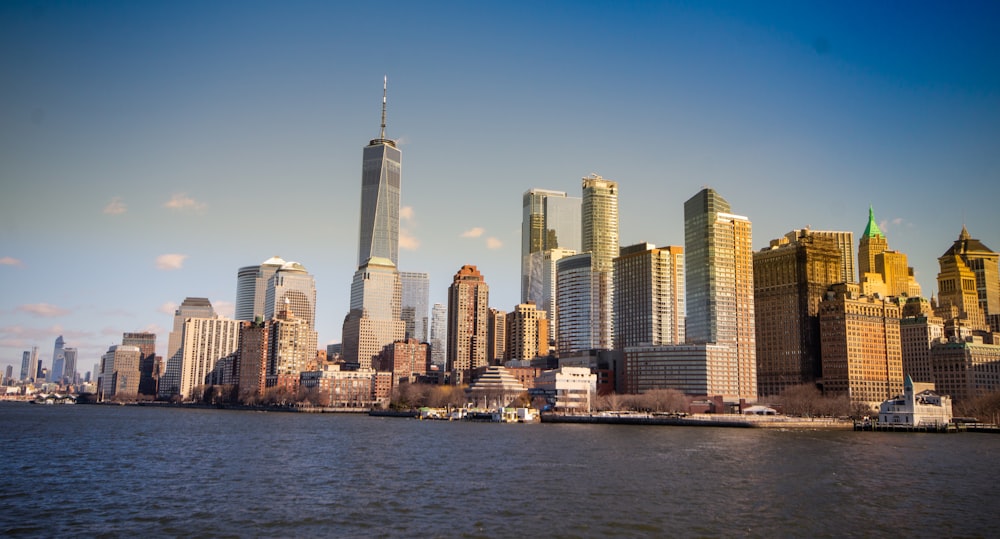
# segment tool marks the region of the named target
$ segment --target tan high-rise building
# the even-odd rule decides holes
[[[837,284],[830,288],[819,308],[823,382],[824,392],[835,395],[840,394],[848,395],[852,402],[874,405],[903,392],[902,354],[900,339],[900,307],[890,300],[861,295],[860,286],[853,284]]]
[[[506,317],[507,331],[506,360],[529,360],[548,355],[548,330],[549,326],[546,312],[538,308],[533,302],[518,304]]]
[[[453,384],[468,384],[471,380],[471,372],[476,369],[487,366],[489,299],[489,288],[482,275],[474,265],[465,265],[456,274],[448,290],[448,339],[447,370],[451,372]]]
[[[933,383],[934,379],[932,365],[930,357],[930,349],[933,343],[940,341],[944,336],[944,322],[934,314],[931,304],[926,299],[919,297],[911,297],[906,300],[902,307],[902,318],[900,322],[900,333],[903,376],[910,376],[914,382],[923,383]]]
[[[815,235],[807,228],[791,232],[782,238],[770,241],[770,247],[753,254],[755,325],[758,391],[759,395],[777,395],[790,386],[812,382],[821,377],[821,350],[819,328],[819,305],[830,286],[843,281],[842,249],[834,238],[823,235]]]
[[[490,307],[488,317],[488,347],[487,360],[489,365],[502,365],[506,356],[507,340],[507,312]]]
[[[183,324],[183,342],[181,348],[182,359],[178,394],[185,399],[192,397],[194,389],[206,384],[209,376],[215,368],[218,361],[238,350],[240,321],[222,318],[188,318]]]
[[[875,271],[883,276],[887,295],[895,297],[903,296],[914,297],[920,297],[921,289],[914,279],[913,270],[908,264],[907,255],[893,250],[886,250],[875,256]]]
[[[405,322],[401,318],[402,289],[398,271],[392,261],[386,258],[372,257],[355,272],[351,290],[351,309],[344,322],[342,334],[342,352],[345,362],[362,369],[373,369],[377,364],[379,356],[386,345],[403,340],[405,336]]]
[[[102,400],[107,400],[116,397],[134,398],[138,393],[140,378],[140,361],[141,353],[139,347],[131,345],[114,345],[101,357],[101,369],[98,392]]]
[[[810,230],[810,234],[815,237],[831,238],[836,242],[842,254],[841,263],[841,278],[836,282],[857,282],[857,275],[854,246],[854,233],[846,231],[818,231]],[[793,231],[785,236],[798,235],[798,231]],[[791,236],[790,241],[796,239]]]
[[[965,319],[965,325],[974,330],[1000,332],[1000,254],[994,252],[980,241],[971,237],[964,225],[958,240],[938,259],[940,271],[937,277],[938,285],[938,305],[943,308],[956,307],[960,317]]]
[[[859,243],[858,259],[859,263],[859,281],[863,295],[920,297],[921,289],[915,279],[913,270],[908,264],[906,255],[897,251],[889,250],[886,238],[875,221],[873,210],[870,206],[868,223]]]
[[[169,398],[178,394],[180,390],[183,358],[184,327],[187,320],[193,318],[216,318],[217,315],[208,299],[200,297],[186,297],[174,313],[173,328],[168,337],[168,344],[163,374],[158,385],[158,398]]]
[[[309,370],[315,370],[317,353],[317,333],[310,328],[308,321],[296,317],[290,305],[287,302],[285,308],[276,315],[269,323],[270,328],[267,377],[266,382],[267,387],[284,387],[293,391],[299,386],[300,373]]]
[[[648,242],[621,248],[619,257],[614,260],[615,347],[619,349],[630,346],[672,344],[684,343],[685,310],[684,295],[684,259],[683,248],[679,246],[656,247]]]
[[[137,346],[140,350],[140,369],[139,394],[156,396],[159,379],[162,374],[162,357],[157,357],[155,352],[156,334],[151,332],[124,332],[122,341],[123,345]]]
[[[859,283],[865,283],[865,274],[872,273],[877,273],[875,257],[884,251],[888,248],[886,238],[882,233],[875,220],[873,209],[870,205],[869,212],[869,221],[859,241],[858,259]]]
[[[686,300],[687,307],[686,328],[686,341],[694,344],[713,343],[733,347],[733,365],[719,371],[728,377],[727,382],[713,384],[717,387],[732,387],[724,393],[749,400],[756,400],[757,388],[752,241],[752,226],[748,217],[731,214],[729,203],[713,190],[707,187],[684,203],[685,236]]]
[[[614,324],[614,293],[613,280],[614,260],[619,254],[618,183],[594,174],[582,179],[581,229],[582,233],[581,251],[591,254],[592,273],[595,288],[594,292],[595,308],[589,315],[596,321],[596,348],[605,349],[613,348]]]

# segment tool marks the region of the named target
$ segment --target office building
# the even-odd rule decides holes
[[[443,371],[446,366],[447,360],[448,306],[443,304],[436,303],[432,306],[431,313],[431,326],[430,333],[431,355],[431,362]]]
[[[398,268],[399,220],[401,169],[401,152],[398,148],[395,141],[385,138],[386,120],[386,87],[384,83],[383,94],[381,130],[379,137],[370,141],[363,151],[362,183],[361,192],[359,248],[357,266],[362,266],[372,257],[389,259]]]
[[[531,255],[557,249],[579,251],[581,244],[581,198],[569,197],[565,192],[535,188],[527,191],[523,194],[521,254],[521,273],[522,279],[521,302],[534,301],[538,304],[542,304],[541,298],[532,296],[540,290],[536,279],[538,275],[531,272]]]
[[[180,389],[183,357],[184,328],[186,320],[193,318],[213,318],[217,316],[211,304],[207,298],[195,297],[186,297],[175,311],[172,330],[168,336],[168,345],[163,373],[158,388],[158,397],[167,398],[178,394]]]
[[[117,398],[133,399],[138,393],[140,375],[139,371],[140,351],[138,347],[127,345],[114,345],[102,356],[101,361],[100,377],[98,383],[98,393],[101,400],[107,400]]]
[[[843,281],[842,249],[835,239],[824,235],[817,235],[807,228],[790,232],[783,237],[771,241],[769,247],[753,254],[754,298],[758,393],[763,396],[779,395],[787,387],[814,382],[822,377],[821,346],[819,328],[819,304],[830,286]]]
[[[812,237],[830,238],[835,241],[841,253],[841,269],[840,278],[835,282],[857,282],[856,264],[856,260],[854,248],[854,233],[846,231],[821,231],[807,229]],[[797,234],[797,231],[793,231],[788,234]]]
[[[429,320],[428,316],[430,279],[428,273],[408,272],[400,272],[402,301],[401,306],[401,317],[405,323],[405,339],[415,339],[419,342],[429,342]]]
[[[270,278],[287,262],[281,258],[276,256],[266,260],[259,265],[242,267],[238,270],[235,309],[235,319],[240,320],[252,321],[259,317],[263,319],[265,315],[265,299]]]
[[[674,389],[691,396],[721,396],[727,402],[736,402],[747,398],[745,387],[741,385],[733,367],[737,362],[736,348],[727,344],[698,343],[692,344],[651,345],[632,346],[622,349],[623,363],[617,386],[620,393],[635,394],[657,389]]]
[[[401,285],[398,270],[388,258],[372,257],[355,272],[351,290],[351,310],[345,318],[342,335],[342,355],[346,363],[353,367],[364,369],[374,369],[383,348],[387,345],[405,338],[405,323],[401,318]]]
[[[557,263],[557,291],[556,298],[559,317],[557,343],[558,352],[560,357],[590,350],[603,348],[599,337],[601,329],[597,319],[591,314],[600,311],[600,299],[598,294],[599,280],[592,268],[592,253],[582,253],[560,259]]]
[[[993,341],[988,341],[978,335],[963,337],[953,337],[947,340],[939,340],[931,344],[930,355],[935,385],[939,393],[950,396],[957,402],[966,401],[982,395],[1000,390],[1000,345]]]
[[[276,317],[279,312],[287,306],[294,315],[296,319],[305,321],[311,329],[315,329],[315,314],[316,292],[314,277],[299,263],[292,261],[284,264],[271,276],[266,287],[265,298],[264,319],[268,320]]]
[[[65,347],[63,351],[65,359],[63,379],[69,384],[77,384],[79,381],[79,376],[77,370],[78,349],[70,347]]]
[[[882,233],[874,217],[873,207],[869,207],[869,220],[859,242],[858,259],[859,283],[865,283],[867,273],[878,273],[876,269],[875,257],[879,254],[888,249],[886,237]]]
[[[508,313],[502,310],[493,308],[489,308],[488,312],[487,335],[487,361],[489,365],[502,365],[506,357],[507,339],[507,319]]]
[[[858,253],[859,281],[861,285],[861,294],[869,296],[900,296],[919,297],[922,291],[915,279],[913,270],[908,264],[906,255],[888,248],[887,240],[875,221],[873,209],[870,205],[868,222],[860,240]]]
[[[897,303],[883,298],[862,295],[860,285],[840,283],[831,287],[819,306],[823,383],[824,392],[833,395],[847,395],[852,402],[874,406],[901,393],[903,389],[903,375],[900,324],[901,311]]]
[[[158,358],[155,352],[156,334],[151,332],[124,332],[122,340],[123,345],[139,347],[140,353],[140,361],[139,365],[140,375],[138,390],[138,394],[156,396],[159,379],[162,373],[162,358]]]
[[[38,368],[37,347],[32,347],[31,351],[24,351],[22,355],[22,361],[19,380],[26,383],[34,380]]]
[[[547,313],[530,302],[517,305],[506,316],[506,348],[505,359],[512,361],[527,361],[548,355],[549,329]]]
[[[550,325],[550,345],[556,339],[558,330],[558,311],[556,302],[557,288],[557,262],[563,258],[577,254],[575,250],[556,248],[529,254],[529,276],[530,289],[528,295],[529,301],[534,301],[538,307],[546,311]]]
[[[602,349],[610,349],[614,347],[614,312],[613,261],[619,254],[618,184],[594,174],[582,179],[581,237],[581,251],[591,253],[592,273],[594,280],[594,305],[596,309],[590,314],[596,322],[597,337],[596,347]]]
[[[616,348],[643,345],[680,344],[684,342],[685,311],[684,298],[684,261],[683,248],[678,246],[659,248],[648,242],[622,248],[618,257],[614,259],[614,320],[615,336],[614,341]]]
[[[429,372],[430,350],[430,345],[425,342],[421,342],[415,339],[408,339],[389,344],[385,347],[381,359],[381,364],[378,370],[392,373],[392,383],[395,387],[402,383],[415,383]]]
[[[52,367],[49,378],[49,381],[57,383],[62,383],[65,366],[64,340],[61,334],[55,341],[52,359]]]
[[[933,383],[934,379],[930,353],[932,344],[944,338],[944,323],[942,319],[936,316],[929,301],[919,297],[905,299],[902,305],[902,317],[900,321],[900,337],[903,374],[918,383]]]
[[[470,383],[472,370],[487,366],[488,346],[489,288],[482,275],[474,265],[465,265],[456,273],[448,290],[448,326],[447,369],[451,374],[453,384],[460,385]]]
[[[176,394],[185,399],[200,397],[194,392],[200,387],[209,383],[209,376],[214,371],[219,360],[235,353],[238,349],[238,342],[240,321],[217,317],[211,318],[189,318],[184,321],[182,330],[183,336],[181,348],[180,376]]]
[[[262,397],[266,389],[268,360],[270,348],[271,322],[259,319],[254,321],[241,321],[239,331],[238,377],[239,393],[239,398],[242,403],[252,403]]]
[[[752,243],[752,226],[748,217],[732,214],[728,202],[712,189],[705,188],[684,203],[685,233],[686,301],[686,341],[692,344],[713,343],[733,347],[733,364],[719,371],[731,379],[715,385],[723,387],[735,387],[737,397],[753,401],[757,394],[756,355]]]
[[[983,331],[1000,332],[1000,254],[993,251],[979,240],[972,238],[964,225],[959,237],[947,251],[938,259],[940,271],[937,277],[939,306],[946,308],[953,306],[971,329]]]
[[[315,370],[317,354],[317,334],[306,320],[297,317],[291,302],[286,301],[285,306],[276,316],[268,321],[269,335],[268,340],[267,373],[265,382],[267,387],[283,387],[293,392],[299,387],[300,372]]]

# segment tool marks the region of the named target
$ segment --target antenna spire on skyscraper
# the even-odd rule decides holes
[[[382,110],[381,125],[380,139],[385,139],[386,117],[386,107],[387,85],[387,75],[384,75],[383,96]]]

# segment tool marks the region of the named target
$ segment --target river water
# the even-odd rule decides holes
[[[398,537],[785,537],[994,536],[1000,532],[1000,436],[980,433],[933,434],[682,427],[444,422],[334,414],[303,414],[144,407],[48,406],[0,402],[0,533],[7,536]]]

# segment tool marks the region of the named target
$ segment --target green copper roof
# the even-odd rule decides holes
[[[869,211],[869,221],[867,226],[863,234],[863,236],[867,237],[884,236],[880,230],[875,220],[872,206],[870,206]]]

